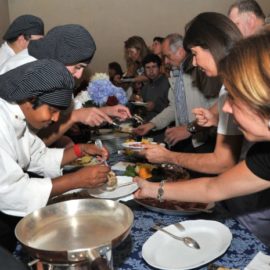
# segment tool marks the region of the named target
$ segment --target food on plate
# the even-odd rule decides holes
[[[134,177],[138,175],[137,174],[135,170],[136,166],[130,165],[128,165],[124,173],[125,177],[126,176]]]
[[[125,170],[124,175],[133,177],[138,176],[144,179],[147,179],[152,178],[151,181],[159,181],[165,179],[172,181],[174,181],[181,178],[182,179],[188,179],[189,177],[189,173],[184,169],[180,166],[171,164],[166,164],[156,165],[145,163],[137,163],[134,165],[128,165]]]
[[[133,128],[130,123],[125,123],[127,124],[121,124],[119,128],[120,133],[121,132],[128,133],[132,133],[133,132]]]
[[[196,211],[200,209],[207,209],[205,208],[209,205],[205,203],[181,202],[172,200],[165,200],[162,202],[159,201],[159,200],[151,198],[147,198],[145,199],[138,199],[137,201],[145,205],[161,209],[171,210],[182,211],[194,211],[192,210],[196,209]]]
[[[135,165],[128,165],[124,174],[125,176],[129,176],[133,177],[138,176],[144,179],[148,179],[152,177],[152,173],[151,173],[154,168],[156,168],[156,166],[151,164],[138,163]]]
[[[151,170],[150,168],[142,167],[139,168],[138,176],[144,179],[147,179],[152,177]]]
[[[116,174],[112,171],[110,171],[107,176],[108,181],[107,182],[107,189],[115,189],[115,188],[117,185],[117,178]]]
[[[93,157],[88,155],[84,156],[80,158],[77,159],[71,163],[71,165],[78,166],[86,166],[90,165],[93,160]]]
[[[137,141],[131,138],[128,139],[124,142],[127,143],[133,143],[131,142],[145,144],[149,144],[153,142],[153,139],[151,138],[142,138],[141,141]]]

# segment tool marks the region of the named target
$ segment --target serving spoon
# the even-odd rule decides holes
[[[181,241],[183,241],[188,247],[196,249],[200,249],[200,247],[197,241],[196,242],[193,238],[189,237],[183,237],[177,236],[169,232],[161,227],[157,225],[153,225],[153,227],[152,228],[157,231],[161,231],[165,233],[175,239]]]

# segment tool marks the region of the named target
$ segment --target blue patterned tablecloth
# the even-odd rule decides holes
[[[229,217],[227,212],[219,206],[217,206],[214,212],[210,214],[203,214],[191,216],[179,216],[159,213],[151,211],[139,205],[134,200],[126,202],[124,203],[131,208],[134,214],[134,223],[129,237],[119,246],[113,251],[114,265],[117,270],[148,270],[155,269],[147,264],[142,257],[142,247],[145,241],[154,233],[151,229],[152,226],[155,222],[160,221],[167,225],[189,219],[203,219],[219,221],[225,225],[231,230],[233,237],[232,243],[227,251],[213,262],[218,265],[223,265],[227,267],[243,269],[259,251],[270,254],[270,249],[268,248],[236,220]],[[207,265],[195,269],[205,270],[207,269]]]
[[[247,229],[236,220],[230,217],[229,213],[219,205],[216,206],[214,212],[210,214],[203,214],[191,216],[180,216],[168,214],[164,214],[151,211],[138,204],[133,200],[124,203],[131,208],[134,214],[134,223],[129,237],[119,246],[113,251],[114,264],[114,268],[118,270],[150,270],[155,269],[147,264],[142,257],[142,247],[145,241],[154,233],[151,228],[154,223],[158,221],[162,221],[162,223],[167,225],[182,221],[189,219],[203,219],[219,221],[225,225],[231,230],[233,237],[232,242],[228,250],[221,256],[214,261],[215,264],[233,268],[238,268],[242,270],[253,258],[259,251],[270,254],[270,248],[267,247],[259,240]],[[127,157],[118,153],[113,153],[110,158],[109,163],[112,165],[119,161],[136,161],[131,157],[127,158]],[[195,269],[205,270],[207,269],[207,265]]]

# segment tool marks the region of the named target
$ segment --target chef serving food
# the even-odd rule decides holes
[[[54,60],[37,60],[14,69],[0,76],[0,128],[0,156],[1,160],[0,165],[1,174],[0,179],[0,244],[10,250],[14,249],[16,242],[14,235],[14,228],[20,218],[41,207],[46,205],[50,197],[61,194],[71,189],[95,187],[107,181],[107,175],[111,168],[103,164],[81,168],[75,172],[63,175],[61,167],[86,154],[100,156],[102,160],[108,159],[108,151],[104,148],[99,148],[95,145],[87,144],[75,145],[66,149],[47,148],[43,142],[30,129],[40,129],[48,126],[59,119],[60,111],[68,107],[72,99],[72,92],[74,85],[74,80],[72,76],[62,63]]]

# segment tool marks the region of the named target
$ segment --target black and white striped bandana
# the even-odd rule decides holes
[[[3,37],[3,41],[4,40],[14,39],[21,35],[44,35],[44,24],[42,20],[38,17],[31,15],[23,15],[18,17],[10,24],[10,25]]]
[[[67,25],[59,26],[55,27],[49,31],[43,39],[35,40],[30,41],[28,47],[28,51],[30,55],[38,59],[55,59],[61,62],[66,65],[70,65],[79,63],[83,62],[89,64],[96,50],[96,46],[94,40],[88,31],[83,27],[79,25],[73,24],[69,24]]]
[[[10,102],[16,102],[23,101],[30,98],[37,97],[42,102],[54,107],[66,108],[71,104],[73,90],[75,85],[73,77],[63,64],[55,60],[43,59],[45,60],[39,60],[23,65],[0,76],[0,97]]]

